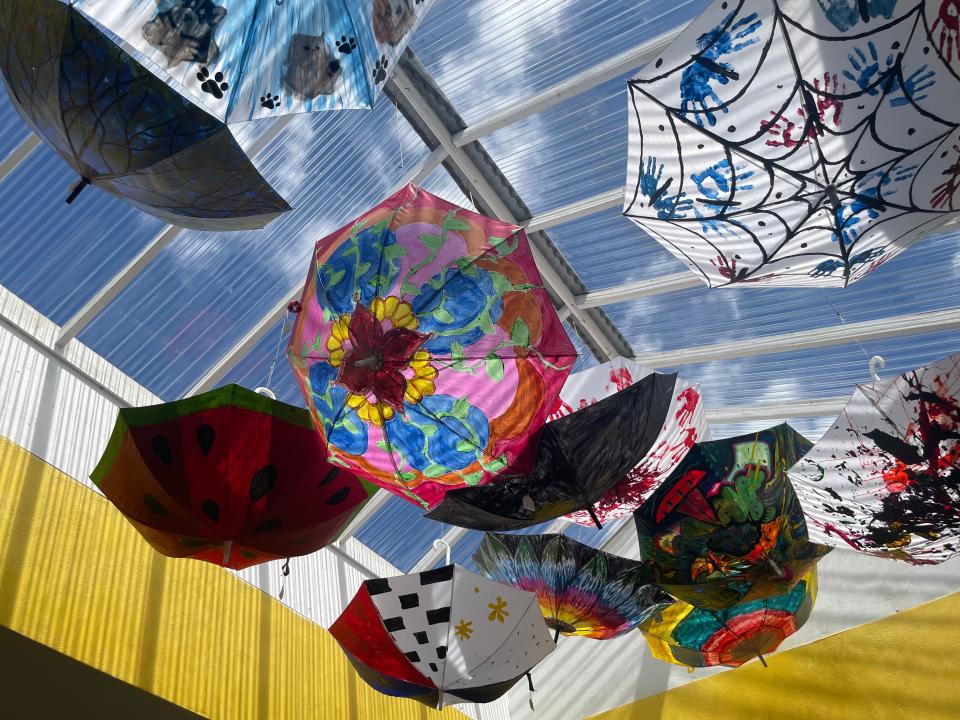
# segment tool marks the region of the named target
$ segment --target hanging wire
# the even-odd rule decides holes
[[[274,356],[266,378],[265,387],[269,389],[279,356],[281,347],[286,336],[288,322],[293,315],[297,314],[303,309],[299,302],[294,300],[289,303],[287,307],[287,314],[284,318],[276,347]]]
[[[399,155],[399,165],[398,167],[402,169],[404,167],[403,148],[401,130],[401,114],[398,103],[395,102],[396,114],[396,125],[398,145]]]
[[[840,311],[834,305],[825,291],[821,291],[827,303],[840,320],[843,325],[847,324]],[[870,356],[855,335],[852,338],[854,342],[861,351],[869,363]]]

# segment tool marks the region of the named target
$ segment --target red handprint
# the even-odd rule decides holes
[[[700,399],[700,395],[693,387],[687,387],[676,397],[682,404],[675,414],[675,418],[681,425],[685,424],[693,419],[695,410]]]
[[[548,420],[552,421],[560,418],[573,412],[573,408],[568,404],[558,397],[554,406],[548,415]]]
[[[632,383],[632,377],[628,368],[622,368],[620,369],[611,369],[610,374],[610,382],[614,384],[618,391],[621,391],[629,387]]]
[[[816,99],[809,95],[807,89],[801,90],[813,106],[815,102],[817,117],[807,124],[804,130],[799,130],[799,124],[787,118],[785,113],[782,117],[775,112],[770,112],[774,119],[770,121],[760,121],[761,129],[766,131],[771,137],[765,141],[768,146],[794,148],[807,138],[821,134],[825,120],[838,127],[842,117],[843,101],[836,96],[845,92],[845,87],[841,85],[838,75],[825,72],[822,81],[816,77],[813,82]],[[802,102],[793,112],[803,123],[807,118],[807,104]],[[832,117],[828,117],[832,113]]]
[[[937,17],[931,27],[931,38],[935,37],[941,56],[948,62],[952,62],[954,53],[958,51],[958,35],[960,35],[960,0],[943,0],[940,6]],[[960,60],[960,52],[957,59]]]
[[[958,154],[957,158],[942,174],[948,178],[945,182],[934,188],[931,200],[931,205],[935,208],[942,208],[950,201],[960,185],[960,144],[954,144],[953,148]]]

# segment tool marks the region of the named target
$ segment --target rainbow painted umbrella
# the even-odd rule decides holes
[[[641,563],[597,550],[560,534],[528,535],[487,534],[472,558],[481,572],[492,580],[536,594],[547,625],[555,632],[555,641],[562,634],[604,640],[624,635],[673,600],[649,582],[649,573]]]
[[[168,556],[199,559],[236,570],[270,560],[312,553],[333,541],[374,490],[346,470],[329,464],[323,440],[314,432],[308,412],[262,396],[233,384],[183,400],[154,406],[121,409],[106,450],[90,478],[156,550]]]
[[[774,652],[784,640],[802,627],[812,611],[816,597],[816,570],[811,570],[787,592],[772,597],[744,602],[723,610],[711,611],[693,606],[682,601],[677,601],[645,620],[640,626],[654,657],[668,662],[693,668],[722,665],[737,667],[756,657],[765,665],[764,655]]]
[[[344,228],[318,242],[288,350],[290,360],[318,428],[328,444],[334,460],[406,499],[428,508],[435,506],[448,490],[487,484],[500,472],[520,462],[532,435],[542,426],[574,362],[575,351],[543,286],[523,230],[459,208],[414,186],[408,186]]]

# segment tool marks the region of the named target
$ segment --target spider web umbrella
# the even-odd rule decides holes
[[[886,261],[960,211],[960,111],[954,99],[960,94],[960,65],[956,0],[901,1],[808,0],[717,0],[689,26],[669,48],[630,83],[630,142],[625,213],[712,286],[740,283],[801,286],[849,284]]]
[[[919,564],[937,564],[960,553],[960,362],[960,353],[890,379],[858,386],[840,416],[823,437],[789,473],[805,511],[811,536],[818,542]]]
[[[279,0],[75,0],[71,4],[145,55],[153,73],[223,121],[236,122],[293,113],[371,107],[412,34],[434,0],[312,0],[296,2]]]
[[[410,185],[337,232],[318,242],[288,351],[305,398],[336,462],[344,464],[377,484],[423,507],[434,507],[449,489],[487,484],[503,469],[520,463],[532,435],[541,427],[577,355],[544,288],[523,230],[460,208]]]
[[[260,228],[291,207],[268,185],[224,124],[194,105],[151,74],[73,8],[55,0],[0,0],[0,69],[12,104],[27,124],[82,178],[67,201],[71,201],[89,183],[167,222],[188,228],[233,230]]]

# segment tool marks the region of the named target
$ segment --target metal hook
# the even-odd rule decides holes
[[[874,382],[879,382],[881,379],[876,367],[883,369],[886,365],[884,358],[878,355],[875,355],[869,359],[868,365],[871,376]]]
[[[446,540],[442,539],[437,539],[433,541],[433,550],[439,550],[441,546],[445,547],[445,565],[449,565],[451,561],[451,549],[450,545]]]
[[[277,400],[276,396],[273,391],[266,387],[260,387],[255,388],[255,390],[253,391],[272,400]]]

